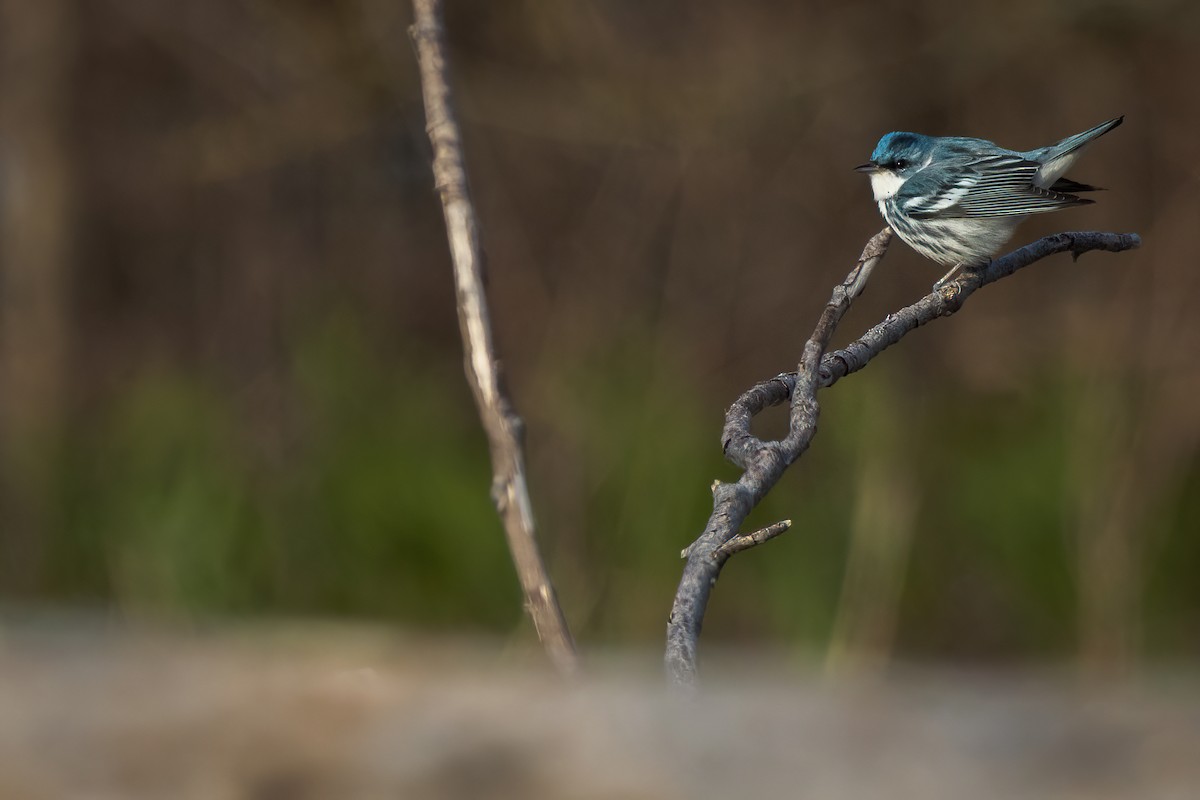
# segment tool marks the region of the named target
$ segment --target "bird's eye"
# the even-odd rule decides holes
[[[904,159],[899,159],[895,161],[895,167],[898,169],[905,169],[908,165],[908,161]]]

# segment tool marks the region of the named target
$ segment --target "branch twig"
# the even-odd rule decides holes
[[[508,544],[525,597],[525,604],[541,640],[554,664],[563,672],[572,673],[578,666],[577,652],[538,547],[526,478],[522,440],[523,422],[516,413],[502,381],[500,365],[493,340],[488,304],[484,288],[484,257],[469,191],[458,125],[451,107],[439,0],[414,0],[415,24],[409,29],[417,53],[427,119],[427,130],[432,145],[435,186],[441,198],[456,281],[458,316],[465,349],[465,368],[489,442],[493,469],[492,495],[504,525]]]
[[[791,519],[778,522],[750,534],[738,535],[723,544],[711,553],[711,558],[722,562],[737,553],[763,543],[787,531],[792,525]]]
[[[853,271],[835,289],[805,347],[797,370],[759,383],[741,395],[728,410],[721,440],[727,458],[745,471],[736,483],[713,482],[714,510],[701,536],[683,552],[687,559],[668,622],[665,663],[669,679],[678,685],[693,685],[696,679],[696,650],[709,595],[729,556],[783,532],[787,526],[765,535],[781,523],[750,535],[738,535],[738,530],[751,511],[779,480],[785,469],[805,451],[815,435],[818,416],[817,391],[866,366],[869,361],[911,331],[939,317],[955,314],[976,290],[1053,254],[1068,251],[1075,257],[1092,250],[1119,252],[1140,246],[1138,235],[1091,232],[1071,232],[1052,235],[1005,255],[891,315],[844,349],[826,354],[825,349],[838,323],[865,283],[866,276],[886,252],[891,233],[887,227],[869,241]],[[749,432],[752,418],[765,409],[791,400],[790,429],[784,440],[764,442]]]

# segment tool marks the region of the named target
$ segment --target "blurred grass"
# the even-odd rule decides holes
[[[404,359],[389,360],[370,344],[353,317],[341,315],[296,345],[290,384],[305,432],[278,464],[257,463],[234,407],[201,378],[170,369],[148,370],[65,449],[53,494],[59,518],[50,535],[44,590],[58,602],[109,603],[132,616],[181,619],[268,613],[366,617],[430,629],[450,627],[506,632],[521,626],[520,599],[489,494],[488,454],[456,362],[431,361],[414,345]],[[826,646],[837,612],[857,486],[848,479],[865,448],[900,466],[920,486],[911,556],[897,566],[903,578],[896,647],[909,655],[981,659],[1068,655],[1075,638],[1075,580],[1069,543],[1064,535],[1065,441],[1079,387],[1052,374],[1034,390],[983,397],[919,387],[885,360],[823,394],[822,426],[812,448],[754,514],[754,525],[792,517],[797,525],[782,538],[737,559],[719,584],[705,630],[715,639],[791,641],[803,650]],[[710,507],[709,481],[736,477],[719,453],[720,411],[689,391],[687,374],[670,374],[646,349],[639,331],[589,363],[567,365],[542,378],[567,436],[531,430],[533,483],[545,544],[569,615],[584,641],[656,643],[679,571],[678,551],[702,529]],[[1157,501],[1147,527],[1158,544],[1147,573],[1147,650],[1160,655],[1195,655],[1200,590],[1194,581],[1200,464],[1191,463],[1185,481]],[[553,450],[567,446],[587,495],[575,510],[552,491]],[[895,424],[924,432],[922,438],[871,435],[880,404],[899,403]]]
[[[423,627],[468,624],[484,627],[509,625],[520,616],[519,600],[488,491],[490,476],[485,445],[474,426],[441,424],[448,418],[471,420],[461,392],[449,390],[444,365],[382,363],[350,319],[339,319],[297,347],[292,387],[309,435],[277,465],[256,464],[233,408],[199,378],[164,369],[141,375],[86,434],[75,439],[65,454],[57,505],[64,513],[51,556],[52,593],[64,599],[114,600],[132,614],[200,615],[263,612],[375,616]]]

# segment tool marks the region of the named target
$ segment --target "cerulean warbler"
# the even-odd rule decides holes
[[[1097,188],[1064,178],[1085,145],[1122,123],[1123,115],[1049,146],[1023,152],[1004,149],[987,140],[962,137],[934,137],[908,132],[890,132],[880,139],[869,162],[855,168],[869,174],[874,197],[885,220],[900,238],[925,257],[953,268],[935,286],[940,287],[963,270],[983,265],[1009,239],[1017,225],[1028,215],[1094,202],[1075,195]]]

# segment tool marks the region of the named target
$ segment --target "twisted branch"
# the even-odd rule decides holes
[[[892,234],[887,227],[869,241],[854,268],[834,291],[805,347],[797,370],[757,384],[741,395],[728,410],[721,440],[727,458],[744,471],[735,483],[713,482],[713,512],[701,536],[683,552],[686,562],[668,622],[665,664],[670,681],[680,685],[693,685],[696,680],[696,651],[710,592],[729,556],[783,533],[790,524],[778,523],[753,534],[741,535],[737,532],[752,510],[779,480],[785,469],[805,451],[815,435],[819,411],[815,392],[866,366],[869,361],[911,331],[935,319],[956,313],[975,291],[1055,253],[1071,252],[1075,258],[1091,250],[1119,252],[1140,246],[1138,235],[1094,232],[1070,232],[1051,235],[993,261],[890,315],[848,346],[828,354],[824,351],[838,323],[865,283],[867,275],[885,253]],[[791,400],[789,433],[780,441],[761,441],[750,432],[751,419],[765,409]]]

